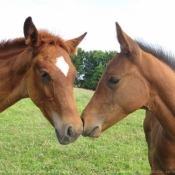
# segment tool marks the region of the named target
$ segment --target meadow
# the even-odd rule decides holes
[[[38,108],[34,105],[30,99],[23,99],[0,114],[0,174],[5,175],[43,175],[47,174],[62,175],[144,175],[149,174],[150,170],[147,155],[147,146],[144,135],[143,128],[143,123],[145,112],[144,110],[139,110],[133,113],[106,131],[98,138],[93,139],[91,138],[80,136],[76,142],[68,145],[60,145],[56,137],[54,129],[42,115]],[[75,88],[74,91],[80,115],[93,94],[93,91]]]

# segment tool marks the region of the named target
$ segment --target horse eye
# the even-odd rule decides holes
[[[40,73],[41,79],[47,81],[51,81],[51,78],[47,72],[41,70]]]
[[[113,84],[113,85],[118,83],[120,80],[118,77],[112,76],[111,76],[108,81],[109,84]]]

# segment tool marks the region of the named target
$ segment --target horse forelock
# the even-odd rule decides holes
[[[46,30],[40,30],[39,33],[39,39],[40,41],[38,42],[43,43],[55,45],[59,45],[58,46],[63,48],[67,53],[68,51],[67,45],[66,45],[64,40],[60,37],[56,35],[55,35],[50,32]]]

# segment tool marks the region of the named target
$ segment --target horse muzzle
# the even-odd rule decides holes
[[[82,119],[83,125],[83,130],[82,135],[86,137],[86,136],[93,137],[99,137],[101,135],[102,131],[102,126],[98,124],[85,122],[86,121]]]
[[[62,128],[62,130],[55,128],[56,135],[58,140],[60,144],[65,145],[73,142],[77,140],[78,137],[82,134],[83,128],[82,126],[78,131],[74,131],[76,130],[72,127],[74,126],[67,126],[69,127]]]

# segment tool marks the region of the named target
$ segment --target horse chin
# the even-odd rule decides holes
[[[89,134],[88,136],[91,137],[95,137],[96,138],[100,136],[101,134],[101,130],[99,126],[96,126]]]

